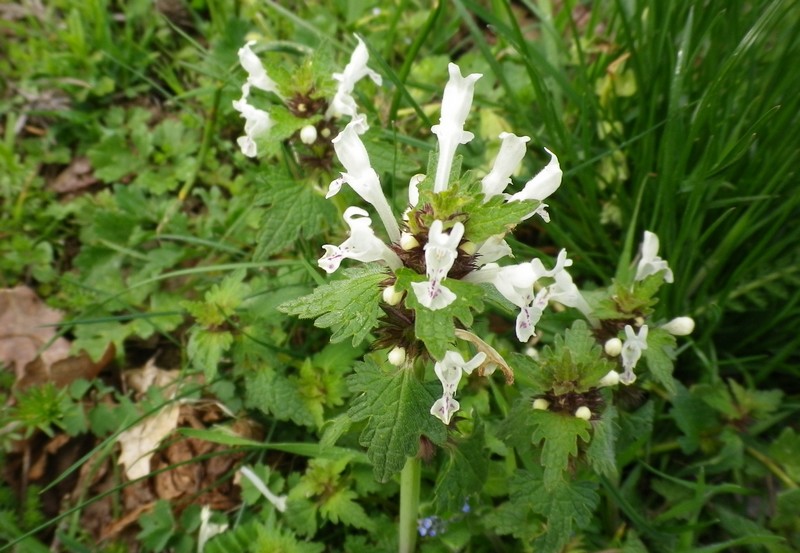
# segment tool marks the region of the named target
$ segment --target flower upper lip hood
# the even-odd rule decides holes
[[[649,231],[645,231],[640,253],[641,258],[637,266],[635,280],[640,281],[651,275],[664,271],[664,281],[671,284],[674,280],[673,272],[669,267],[668,262],[657,255],[659,248],[659,237],[654,233]]]
[[[348,116],[352,118],[357,117],[357,107],[352,94],[356,83],[367,75],[379,87],[382,83],[382,77],[376,72],[368,67],[369,53],[363,41],[358,35],[354,35],[358,43],[352,54],[349,62],[341,73],[334,73],[333,78],[339,83],[335,94],[325,114],[325,118]]]
[[[473,133],[464,130],[464,125],[472,103],[475,83],[483,75],[479,74],[471,74],[466,77],[462,77],[459,66],[451,62],[448,67],[450,77],[445,87],[441,107],[440,123],[431,127],[431,132],[437,135],[439,144],[439,156],[434,183],[434,192],[441,192],[447,189],[453,160],[458,144],[466,144],[474,138]]]

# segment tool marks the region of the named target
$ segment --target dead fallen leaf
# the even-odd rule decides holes
[[[124,465],[126,475],[130,481],[145,476],[151,472],[150,461],[162,439],[169,435],[177,427],[180,407],[177,402],[171,402],[163,407],[160,411],[145,419],[138,424],[120,433],[116,440],[122,445],[118,463]]]
[[[41,353],[42,362],[47,369],[54,363],[69,356],[70,343],[65,339],[60,337],[56,338],[56,330],[53,326],[61,321],[63,315],[58,311],[49,307],[27,286],[19,286],[14,288],[0,290],[0,362],[13,369],[18,379],[22,378],[25,366],[39,356],[40,350],[46,347]]]
[[[50,189],[59,194],[76,193],[95,184],[99,181],[94,176],[93,169],[89,160],[85,157],[76,157],[72,161],[65,169],[61,171],[49,185]]]
[[[31,386],[52,382],[59,387],[65,387],[80,378],[92,380],[115,358],[116,349],[112,342],[98,361],[94,362],[87,353],[82,351],[79,355],[69,357],[57,361],[48,367],[42,357],[38,357],[26,365],[21,376],[16,384],[16,389],[25,389]]]

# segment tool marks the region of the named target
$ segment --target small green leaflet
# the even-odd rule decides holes
[[[307,319],[316,317],[315,326],[322,328],[332,328],[331,342],[338,342],[352,336],[352,345],[356,346],[365,339],[371,330],[378,324],[378,320],[382,313],[379,303],[382,291],[378,284],[387,278],[385,270],[381,266],[373,265],[355,269],[345,270],[343,279],[334,281],[319,287],[311,294],[283,303],[278,309],[285,313]]]
[[[512,229],[527,215],[534,212],[539,202],[530,200],[507,202],[503,196],[495,196],[485,203],[477,201],[465,210],[470,215],[465,225],[465,236],[474,243],[480,243],[492,236],[506,233]]]
[[[284,177],[269,178],[269,189],[257,197],[256,204],[271,206],[265,211],[257,237],[258,242],[254,258],[258,261],[265,259],[293,245],[299,237],[310,238],[321,234],[336,217],[336,209],[332,204],[309,186],[299,184],[295,181]]]
[[[535,425],[532,440],[534,444],[544,441],[541,457],[541,461],[544,468],[544,485],[547,490],[557,489],[563,482],[563,472],[567,469],[570,457],[578,456],[578,438],[587,443],[590,439],[589,429],[590,425],[587,421],[573,416],[546,411],[535,411],[530,415]]]
[[[404,369],[387,372],[382,370],[375,362],[368,358],[366,362],[356,364],[356,373],[348,378],[348,383],[355,396],[348,413],[354,421],[366,420],[367,424],[358,441],[367,448],[367,455],[372,462],[375,478],[381,482],[385,482],[405,465],[407,458],[416,455],[419,449],[420,436],[424,434],[435,443],[442,445],[446,438],[446,427],[429,413],[436,398],[409,369]]]
[[[281,374],[274,368],[266,367],[246,375],[246,406],[260,409],[263,413],[270,414],[280,420],[290,420],[301,426],[314,427],[315,423],[314,416],[306,400],[302,395],[296,382]]]

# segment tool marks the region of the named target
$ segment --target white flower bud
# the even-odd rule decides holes
[[[675,336],[685,336],[690,334],[694,331],[695,323],[691,317],[686,316],[682,316],[673,319],[661,327],[663,329]]]
[[[539,351],[534,347],[529,347],[524,350],[524,354],[536,360],[540,359]]]
[[[382,294],[383,300],[386,303],[393,306],[399,304],[403,297],[404,293],[396,289],[394,285],[392,285],[385,288],[384,289]]]
[[[621,354],[622,348],[622,341],[618,338],[614,337],[605,342],[604,346],[604,350],[606,354],[612,357],[616,357]]]
[[[600,387],[613,386],[619,384],[620,378],[620,374],[616,371],[612,370],[599,381],[597,386]]]
[[[475,243],[470,241],[466,241],[461,246],[460,244],[459,249],[468,255],[473,255],[477,252],[477,247]]]
[[[303,143],[308,145],[312,144],[316,141],[317,137],[317,132],[316,128],[312,125],[307,125],[300,130],[300,139]]]
[[[585,406],[580,406],[575,412],[575,417],[582,419],[587,421],[591,419],[592,414],[589,408]]]
[[[546,410],[548,409],[550,404],[549,403],[546,399],[540,398],[538,398],[534,400],[533,405],[533,409],[540,410]]]
[[[404,231],[401,235],[399,243],[402,249],[408,251],[416,248],[420,245],[417,239],[411,234]]]
[[[388,360],[392,365],[397,366],[401,366],[405,362],[406,358],[406,352],[405,348],[399,346],[392,349],[388,354]]]

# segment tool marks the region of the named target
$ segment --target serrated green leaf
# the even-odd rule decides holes
[[[469,216],[465,224],[465,238],[475,243],[480,243],[492,236],[509,232],[527,215],[534,212],[539,202],[531,200],[507,202],[503,196],[495,196],[485,203],[477,202],[471,205],[468,211]]]
[[[539,376],[534,377],[537,387],[547,390],[552,389],[556,395],[562,395],[570,392],[583,393],[597,386],[597,382],[616,366],[603,356],[602,350],[585,321],[578,320],[561,336],[556,336],[553,345],[545,347],[541,356]]]
[[[590,438],[588,421],[572,416],[546,411],[537,410],[530,415],[535,425],[532,441],[535,445],[543,441],[541,460],[544,470],[544,484],[547,489],[556,489],[563,480],[563,474],[569,463],[569,458],[578,455],[578,439],[588,443]]]
[[[616,421],[617,417],[617,410],[613,405],[609,405],[602,414],[600,420],[592,425],[593,429],[593,433],[590,445],[586,450],[586,456],[593,469],[598,473],[610,478],[612,478],[617,475],[616,454],[615,446],[618,429]]]
[[[270,205],[264,214],[257,237],[258,242],[254,256],[256,260],[263,260],[295,244],[299,238],[312,238],[322,233],[336,217],[336,211],[334,206],[309,186],[292,179],[276,176],[268,181],[269,190],[257,198],[257,203]]]
[[[331,495],[327,496],[324,503],[320,508],[320,514],[334,523],[339,523],[340,521],[344,524],[372,532],[375,527],[374,523],[360,505],[354,501],[358,496],[354,491],[347,489],[339,489]]]
[[[187,346],[187,354],[191,361],[195,366],[203,371],[208,381],[213,380],[216,376],[219,363],[224,355],[233,343],[233,335],[227,331],[211,331],[195,326],[190,332],[190,337]]]
[[[800,437],[793,428],[784,428],[778,438],[770,445],[769,450],[770,455],[780,464],[789,477],[796,482],[800,482]]]
[[[448,457],[443,467],[438,473],[436,486],[434,492],[437,513],[447,513],[458,512],[462,507],[469,496],[477,493],[482,489],[488,474],[488,466],[485,449],[485,433],[483,424],[477,421],[473,433],[466,439],[456,440],[449,442],[445,449]]]
[[[347,414],[355,421],[367,420],[367,424],[358,441],[367,448],[367,454],[373,464],[374,475],[378,481],[385,482],[405,465],[407,458],[418,454],[420,435],[425,435],[440,446],[446,438],[446,428],[441,422],[430,414],[430,409],[436,399],[409,369],[396,370],[390,373],[383,370],[369,358],[356,366],[356,373],[348,378],[348,384],[356,396]]]
[[[549,487],[541,478],[526,471],[517,471],[511,485],[511,503],[521,511],[530,510],[547,518],[546,531],[535,540],[536,551],[546,553],[559,553],[573,536],[575,529],[585,528],[591,521],[593,512],[599,501],[595,483],[585,481],[558,480],[555,486]]]
[[[647,341],[648,347],[644,352],[644,356],[650,373],[653,379],[664,387],[672,397],[676,392],[675,381],[672,376],[674,368],[673,360],[676,343],[674,336],[659,328],[652,328],[648,334]]]
[[[260,409],[264,413],[272,415],[281,420],[290,420],[299,425],[313,427],[315,423],[314,417],[307,405],[296,383],[272,368],[265,368],[246,375],[246,406]]]
[[[453,279],[443,280],[443,285],[448,287],[457,297],[455,301],[445,308],[437,310],[432,310],[420,304],[410,286],[411,282],[421,282],[425,280],[424,276],[407,269],[401,269],[397,271],[397,279],[395,286],[398,290],[406,291],[406,305],[415,310],[415,334],[418,339],[424,342],[426,347],[433,357],[437,359],[442,359],[448,349],[452,349],[452,345],[455,339],[455,328],[454,317],[468,328],[473,324],[473,311],[478,312],[483,311],[483,291],[478,285]]]
[[[375,265],[344,271],[344,279],[334,281],[319,287],[311,294],[284,303],[278,307],[280,311],[303,318],[316,318],[315,326],[322,328],[332,328],[331,342],[339,342],[352,335],[352,346],[357,346],[377,324],[382,312],[379,306],[381,290],[378,284],[387,278],[384,268]]]
[[[543,522],[535,516],[530,508],[521,508],[510,501],[508,501],[493,509],[484,517],[484,523],[498,534],[503,535],[511,535],[527,543],[533,541],[536,536],[540,534],[543,524]]]

